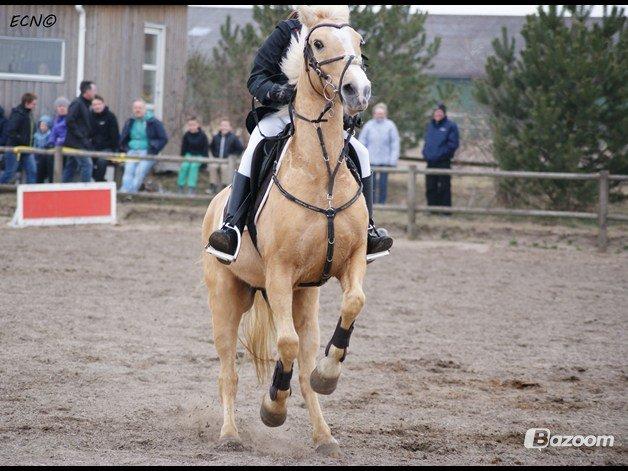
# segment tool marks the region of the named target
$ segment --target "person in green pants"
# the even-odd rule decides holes
[[[199,121],[195,116],[188,119],[186,126],[187,132],[183,135],[181,150],[181,155],[185,157],[208,157],[209,142],[207,136],[201,128]],[[187,161],[182,163],[179,171],[178,180],[178,185],[179,193],[183,193],[186,185],[188,188],[188,194],[195,194],[197,186],[199,170],[201,162],[189,162]]]

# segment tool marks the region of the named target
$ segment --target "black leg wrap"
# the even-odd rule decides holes
[[[277,397],[278,390],[286,391],[290,389],[290,383],[292,376],[293,369],[288,373],[284,373],[284,369],[281,360],[278,360],[276,363],[275,369],[273,374],[272,383],[269,391],[270,399],[274,401]]]
[[[351,335],[353,331],[355,321],[351,324],[350,328],[346,330],[341,327],[341,319],[339,320],[336,327],[332,337],[325,350],[325,355],[328,356],[331,345],[333,345],[337,348],[344,349],[343,357],[338,361],[343,362],[346,356],[346,349],[348,348]]]

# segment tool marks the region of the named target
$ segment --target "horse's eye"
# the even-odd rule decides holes
[[[324,48],[324,44],[319,40],[315,40],[314,43],[315,48],[318,50],[320,50]]]

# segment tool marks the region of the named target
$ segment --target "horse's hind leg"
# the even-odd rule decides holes
[[[251,308],[253,298],[252,293],[246,284],[237,279],[230,271],[213,259],[211,269],[212,275],[207,277],[207,283],[210,294],[209,303],[212,314],[212,320],[214,344],[220,360],[220,369],[218,381],[220,395],[224,416],[220,436],[221,446],[232,447],[238,447],[240,443],[238,432],[235,422],[235,398],[237,390],[238,376],[236,370],[236,353],[238,328],[242,315]]]
[[[295,327],[299,337],[299,352],[298,356],[299,372],[299,381],[302,395],[308,410],[313,429],[313,438],[317,451],[326,455],[334,457],[342,456],[337,442],[332,435],[331,431],[322,414],[317,394],[312,389],[310,385],[310,375],[315,367],[316,357],[320,342],[318,318],[319,302],[319,288],[309,288],[295,291],[293,302],[293,312]]]
[[[295,329],[292,314],[293,286],[291,276],[280,267],[268,267],[266,274],[266,290],[277,334],[277,347],[279,358],[276,364],[269,392],[264,394],[260,412],[261,418],[264,424],[270,427],[276,427],[283,424],[287,416],[287,400],[291,393],[290,384],[293,368],[293,363],[297,356],[299,348],[299,339]]]
[[[366,269],[366,264],[363,251],[358,249],[347,264],[347,268],[340,278],[341,286],[343,290],[343,297],[341,309],[341,316],[331,339],[325,351],[325,356],[319,362],[316,368],[312,373],[310,381],[313,390],[320,394],[330,395],[335,389],[341,372],[341,364],[345,358],[351,334],[353,330],[353,323],[364,306],[365,298],[362,285]]]

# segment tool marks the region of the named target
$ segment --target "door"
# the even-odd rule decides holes
[[[158,119],[162,120],[163,102],[164,69],[165,55],[165,26],[161,25],[153,25],[146,24],[144,30],[144,51],[142,69],[142,98],[147,102],[147,109],[151,109]]]

